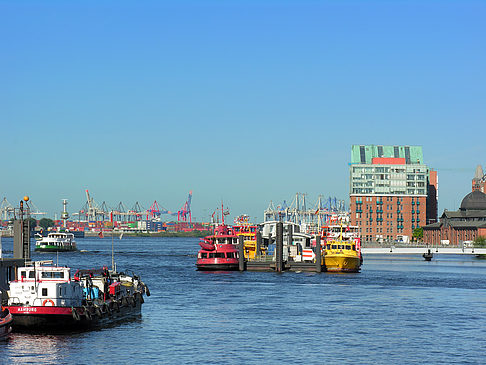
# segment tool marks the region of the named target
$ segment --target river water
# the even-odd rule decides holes
[[[420,255],[403,256],[365,255],[361,274],[224,272],[210,273],[195,271],[195,258],[198,248],[198,238],[129,238],[113,239],[118,270],[139,273],[153,295],[146,298],[140,318],[106,328],[72,334],[48,335],[13,333],[7,342],[0,343],[0,362],[12,364],[68,364],[118,363],[217,364],[331,363],[338,364],[485,363],[484,352],[486,345],[486,261],[469,256],[449,255],[435,256],[431,262],[425,262]],[[111,237],[77,239],[78,252],[61,254],[31,253],[35,260],[51,259],[74,268],[91,268],[111,265]],[[4,256],[12,256],[12,241],[3,238]]]

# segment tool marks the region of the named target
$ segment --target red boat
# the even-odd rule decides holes
[[[12,316],[7,308],[4,309],[4,310],[0,312],[0,340],[2,340],[6,339],[11,331],[11,326],[13,321],[13,317]]]
[[[238,241],[238,237],[229,227],[224,224],[217,226],[213,234],[213,235],[205,237],[200,243],[201,248],[198,253],[196,265],[198,270],[207,270],[211,271],[222,270],[238,270],[239,266],[239,256],[237,247]]]

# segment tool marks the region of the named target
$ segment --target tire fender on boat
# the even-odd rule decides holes
[[[111,315],[111,311],[109,307],[105,302],[102,307],[103,308],[103,312],[109,315]]]
[[[101,318],[102,316],[102,312],[99,306],[96,306],[95,308],[95,312],[98,317]]]
[[[142,284],[145,290],[146,295],[148,296],[152,295],[150,293],[150,291],[148,287],[145,283],[142,282]]]
[[[92,316],[90,312],[88,307],[84,306],[83,308],[84,310],[84,314],[86,318],[87,319],[91,321],[92,320]]]
[[[79,321],[81,319],[77,309],[73,308],[72,309],[72,314],[73,318],[75,321]]]
[[[42,306],[46,306],[46,305],[48,302],[50,306],[54,306],[55,305],[53,301],[54,300],[49,299],[45,299],[42,303]]]

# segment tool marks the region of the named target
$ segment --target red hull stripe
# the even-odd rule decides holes
[[[71,307],[64,307],[42,306],[8,306],[10,312],[14,315],[32,314],[51,315],[72,315]]]

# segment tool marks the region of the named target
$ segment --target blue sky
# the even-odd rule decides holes
[[[141,1],[0,1],[0,123],[3,152],[0,193],[14,204],[27,193],[36,205],[52,217],[62,209],[61,199],[68,198],[70,212],[80,209],[85,201],[85,189],[89,189],[96,201],[115,206],[121,201],[129,208],[137,201],[146,208],[155,200],[168,209],[177,210],[183,205],[189,190],[193,190],[193,217],[205,221],[223,199],[233,216],[246,213],[259,222],[270,200],[276,203],[291,199],[296,192],[307,193],[312,204],[319,194],[349,199],[349,164],[351,144],[423,145],[425,163],[439,171],[439,210],[457,208],[463,196],[469,192],[476,165],[486,166],[485,140],[486,94],[485,1]]]

